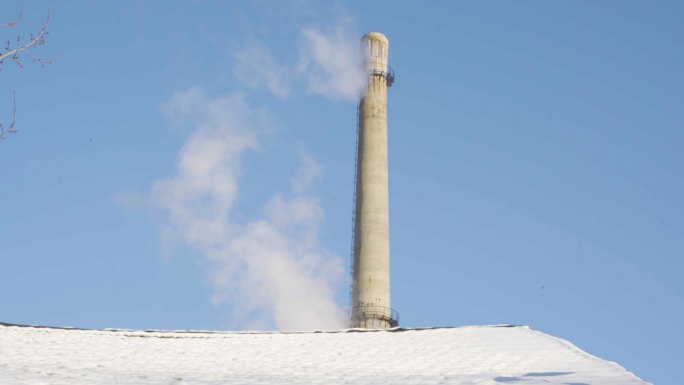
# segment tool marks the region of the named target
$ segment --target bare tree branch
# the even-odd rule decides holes
[[[4,48],[4,52],[0,53],[0,73],[5,60],[11,60],[21,68],[23,68],[22,57],[27,57],[33,62],[43,65],[52,63],[54,60],[47,60],[34,54],[31,50],[46,44],[46,38],[48,34],[48,26],[51,16],[49,10],[45,22],[36,35],[31,34],[27,43],[23,43],[21,35],[17,35],[16,40],[13,44],[9,39]],[[12,115],[11,120],[7,126],[0,121],[0,140],[5,138],[9,134],[17,132],[15,127],[16,119],[16,92],[12,91]],[[20,8],[19,16],[13,21],[0,23],[0,27],[8,27],[12,28],[18,26],[23,15],[23,8]]]
[[[18,16],[15,21],[7,22],[2,22],[1,21],[0,26],[11,27],[15,27],[19,25],[20,20],[23,15],[23,8],[20,8],[20,12]]]
[[[0,124],[0,140],[5,139],[6,133],[15,133],[16,131],[15,127],[16,117],[16,94],[14,90],[13,93],[13,108],[12,119],[10,123],[6,129],[1,121]]]
[[[17,63],[21,68],[23,66],[20,61],[20,54],[25,54],[31,58],[34,62],[38,62],[42,64],[47,64],[51,63],[51,60],[45,60],[39,57],[32,55],[28,50],[45,44],[46,42],[45,38],[48,33],[48,26],[50,19],[50,13],[48,10],[48,16],[43,26],[35,36],[32,34],[28,43],[21,45],[21,36],[18,34],[16,41],[16,46],[13,47],[8,39],[5,49],[5,53],[0,54],[0,66],[2,65],[5,59],[9,58]],[[18,23],[17,19],[16,23]]]

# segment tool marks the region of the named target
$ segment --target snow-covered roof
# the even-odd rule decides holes
[[[642,385],[646,383],[617,364],[592,356],[566,341],[522,326],[478,326],[451,328],[378,330],[372,331],[354,329],[329,332],[243,332],[92,330],[53,328],[0,324],[0,384],[105,384],[201,384],[395,384],[487,384]]]

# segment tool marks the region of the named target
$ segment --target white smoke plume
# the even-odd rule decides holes
[[[246,152],[257,148],[260,136],[269,128],[268,117],[250,108],[241,96],[210,97],[200,89],[194,88],[176,94],[161,107],[170,121],[192,127],[188,138],[178,155],[175,175],[155,182],[152,189],[153,200],[169,215],[165,235],[199,249],[208,262],[214,304],[229,303],[235,310],[236,321],[243,326],[274,327],[283,330],[335,329],[346,326],[344,312],[335,304],[333,287],[340,281],[344,270],[342,260],[320,245],[318,233],[323,219],[323,212],[317,199],[309,193],[311,186],[321,175],[321,169],[314,159],[303,152],[299,172],[291,181],[291,192],[275,194],[265,206],[262,217],[248,224],[239,224],[231,217],[240,188],[243,156]]]
[[[348,31],[353,30],[348,24],[343,22],[330,31],[323,31],[313,28],[304,28],[301,32],[301,55],[299,69],[306,76],[308,88],[310,92],[334,99],[340,99],[348,101],[357,101],[366,84],[367,78],[364,67],[364,63],[359,36],[352,34]]]
[[[253,38],[247,41],[244,48],[235,54],[235,76],[242,82],[252,89],[257,89],[263,87],[279,98],[284,99],[288,97],[290,93],[290,87],[291,71],[286,67],[279,64],[275,59],[267,46]]]
[[[350,19],[342,19],[329,29],[307,27],[300,29],[299,56],[296,64],[289,65],[275,59],[267,45],[252,38],[247,40],[244,48],[235,54],[236,65],[235,70],[236,77],[251,89],[265,88],[279,98],[287,98],[296,82],[303,82],[308,92],[334,100],[357,101],[366,85],[367,79],[359,35]]]

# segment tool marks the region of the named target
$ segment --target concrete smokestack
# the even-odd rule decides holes
[[[354,251],[352,293],[351,326],[359,328],[390,328],[398,325],[398,315],[390,308],[389,212],[388,183],[387,108],[387,88],[391,86],[394,79],[393,73],[388,65],[388,39],[381,33],[373,32],[365,35],[362,40],[368,74],[367,86],[358,106],[358,131],[354,226]]]

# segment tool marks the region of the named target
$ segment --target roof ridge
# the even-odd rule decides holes
[[[445,329],[472,328],[482,328],[486,327],[493,328],[512,328],[516,327],[529,328],[528,326],[507,324],[489,325],[473,325],[451,326],[419,327],[411,328],[403,327],[399,327],[387,329],[370,329],[354,328],[334,330],[285,331],[271,330],[273,331],[252,331],[248,330],[244,331],[214,330],[175,330],[141,329],[111,328],[96,329],[67,326],[59,326],[37,325],[0,322],[0,327],[13,327],[60,330],[87,331],[116,332],[162,333],[180,333],[195,334],[199,333],[206,334],[292,334],[339,333],[365,333],[386,332],[395,333],[399,332],[418,331]]]

